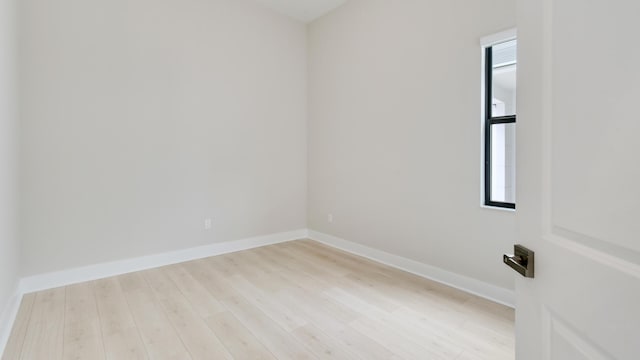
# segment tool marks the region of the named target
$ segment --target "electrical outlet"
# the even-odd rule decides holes
[[[210,218],[208,218],[204,220],[204,226],[205,230],[210,230],[212,227],[212,219]]]
[[[327,219],[329,223],[333,223],[333,214],[328,214],[328,215]]]

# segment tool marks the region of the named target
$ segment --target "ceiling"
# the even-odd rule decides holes
[[[255,0],[258,2],[277,11],[301,21],[306,22],[310,22],[338,7],[346,2],[346,0]]]

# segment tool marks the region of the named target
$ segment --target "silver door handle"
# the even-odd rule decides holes
[[[534,252],[521,245],[514,245],[514,255],[506,254],[503,255],[503,262],[519,273],[523,276],[529,278],[534,278]]]

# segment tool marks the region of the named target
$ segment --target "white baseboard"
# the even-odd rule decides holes
[[[22,294],[18,290],[18,285],[16,282],[16,291],[15,293],[6,305],[5,309],[3,311],[0,315],[0,358],[2,355],[8,342],[11,332],[14,323],[17,315],[22,298]]]
[[[120,275],[198,259],[284,242],[306,238],[308,234],[306,229],[297,230],[213,244],[170,252],[87,266],[21,278],[19,292],[23,294],[89,281]]]
[[[4,351],[17,315],[23,295],[28,293],[70,285],[124,274],[208,257],[240,251],[273,244],[308,238],[308,229],[297,230],[213,244],[170,252],[93,265],[31,276],[23,278],[18,282],[16,293],[4,310],[0,318],[0,358]]]
[[[461,275],[433,266],[382,251],[330,235],[312,230],[308,230],[308,234],[311,239],[356,255],[370,259],[384,264],[458,289],[484,298],[513,308],[515,307],[515,295],[514,291],[496,286],[482,281]]]
[[[16,293],[4,310],[0,318],[0,355],[3,353],[16,317],[23,294],[139,271],[217,255],[235,252],[268,245],[308,238],[345,251],[427,278],[510,307],[514,307],[515,296],[513,291],[506,289],[409,259],[312,230],[301,229],[298,230],[214,244],[159,254],[94,265],[26,277],[21,279]]]

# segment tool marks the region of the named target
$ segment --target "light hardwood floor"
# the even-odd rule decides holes
[[[24,297],[3,360],[24,359],[353,359],[514,359],[514,311],[508,308],[422,278],[307,240],[275,245],[29,294]]]

